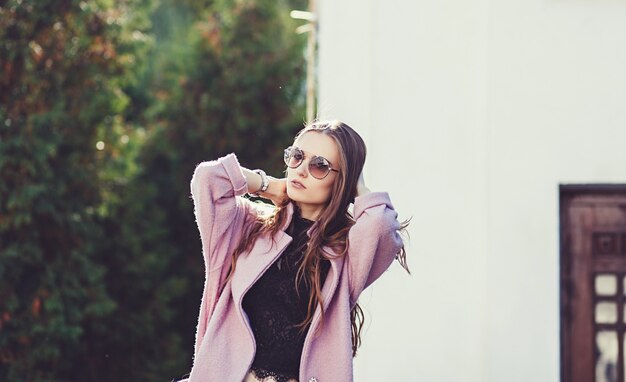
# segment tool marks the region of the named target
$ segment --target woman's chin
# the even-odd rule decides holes
[[[290,200],[294,202],[298,202],[301,201],[301,195],[297,195],[300,194],[295,190],[289,188],[291,187],[287,187],[287,195]]]

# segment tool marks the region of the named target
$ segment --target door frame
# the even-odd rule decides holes
[[[599,184],[588,183],[586,184],[559,184],[559,263],[560,267],[559,274],[560,313],[559,317],[560,325],[560,362],[561,382],[571,382],[572,378],[571,374],[572,354],[570,343],[571,331],[570,303],[569,298],[573,281],[571,279],[571,263],[568,232],[566,232],[569,226],[567,211],[569,204],[574,197],[582,195],[608,195],[615,194],[626,195],[626,184],[599,183]]]

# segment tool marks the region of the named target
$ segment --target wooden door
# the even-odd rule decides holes
[[[624,374],[626,326],[626,185],[584,185],[580,186],[561,186],[560,191],[561,246],[560,273],[561,299],[561,382],[625,382]]]

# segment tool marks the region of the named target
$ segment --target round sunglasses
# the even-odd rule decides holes
[[[332,171],[339,173],[339,171],[331,167],[331,163],[323,157],[319,156],[314,156],[309,160],[308,169],[310,175],[317,179],[323,179]],[[284,160],[286,165],[290,168],[296,168],[300,166],[305,158],[304,152],[300,149],[296,147],[291,146],[284,150]]]

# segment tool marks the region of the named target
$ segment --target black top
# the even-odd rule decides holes
[[[295,285],[296,274],[306,249],[308,238],[307,231],[314,222],[301,217],[296,207],[291,223],[286,232],[294,239],[281,255],[247,292],[243,300],[243,307],[248,316],[256,342],[256,352],[252,367],[257,377],[264,378],[272,375],[278,382],[285,382],[292,378],[298,380],[300,360],[308,327],[300,334],[300,328],[296,326],[305,320],[307,313],[310,288],[304,280],[299,283],[297,292]],[[330,267],[330,262],[324,258],[321,263],[321,278],[322,286]]]

